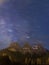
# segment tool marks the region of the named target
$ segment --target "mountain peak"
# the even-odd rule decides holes
[[[32,48],[33,52],[38,53],[45,53],[46,51],[46,49],[40,44],[36,44],[32,46]]]
[[[12,42],[10,45],[8,50],[16,52],[14,51],[17,51],[21,49],[18,43],[16,42]]]

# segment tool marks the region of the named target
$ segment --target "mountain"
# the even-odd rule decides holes
[[[26,41],[22,48],[19,44],[20,43],[14,42],[12,42],[7,49],[8,51],[17,52],[18,51],[24,53],[28,53],[26,52],[30,53],[34,53],[39,54],[39,53],[43,54],[49,52],[49,50],[45,48],[39,43],[40,44],[35,44],[31,46],[29,46],[31,45],[27,42]]]
[[[18,51],[21,52],[19,51],[24,52],[35,53],[39,53],[37,54],[41,53],[45,53],[49,52],[49,50],[45,48],[40,44],[35,44],[31,46],[30,45],[27,41],[23,46],[22,48],[17,42],[12,42],[9,46],[8,48],[2,50],[2,51],[6,51],[4,50],[8,51],[6,50],[14,52]]]
[[[26,42],[22,48],[22,52],[25,53],[31,53],[31,45],[30,47],[29,43]]]
[[[0,63],[3,63],[3,64],[0,64],[0,65],[8,65],[8,64],[4,64],[5,63],[7,62],[8,63],[9,62],[9,63],[12,63],[10,65],[14,65],[15,63],[22,63],[24,65],[23,63],[25,63],[25,61],[27,61],[27,58],[28,58],[28,62],[29,60],[32,62],[33,58],[35,63],[36,63],[36,60],[35,59],[39,59],[39,58],[43,60],[44,59],[44,61],[43,62],[46,61],[47,58],[49,58],[49,50],[46,49],[46,48],[44,48],[42,45],[39,44],[36,44],[31,47],[28,43],[25,43],[23,47],[20,47],[19,44],[16,42],[11,43],[9,47],[0,51]],[[20,50],[22,51],[20,52]],[[25,52],[25,54],[23,54]],[[26,53],[28,53],[26,54]],[[4,62],[4,63],[3,62]],[[13,64],[14,63],[14,64]],[[17,64],[16,64],[17,65]],[[31,64],[30,64],[31,65]],[[33,64],[32,64],[33,65]],[[36,64],[35,65],[36,65]]]
[[[21,51],[21,48],[17,42],[12,42],[14,43],[11,43],[8,49],[9,51],[13,51],[13,52],[17,51]]]
[[[49,51],[40,44],[36,44],[32,46],[32,52],[34,53],[38,53],[36,54],[43,53],[41,54],[46,53]]]

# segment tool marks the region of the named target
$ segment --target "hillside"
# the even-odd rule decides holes
[[[39,45],[33,45],[32,47],[27,44],[25,44],[22,48],[18,45],[18,44],[14,43],[7,48],[0,51],[0,65],[15,65],[21,63],[19,64],[24,65],[28,64],[29,65],[29,64],[32,65],[42,65],[40,64],[44,65],[42,64],[49,65],[49,50],[45,49],[43,46]],[[13,51],[10,49],[14,49],[14,51]],[[22,52],[27,51],[24,53]],[[30,50],[28,51],[25,50]],[[21,49],[21,52],[20,50]]]

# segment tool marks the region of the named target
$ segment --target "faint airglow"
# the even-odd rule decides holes
[[[5,1],[6,0],[0,0],[0,5],[2,5]]]

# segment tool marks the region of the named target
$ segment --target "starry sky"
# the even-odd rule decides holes
[[[45,45],[43,46],[49,49],[49,0],[0,0],[0,48],[4,48],[8,46],[11,42],[15,42],[16,41],[20,43],[21,46],[24,41],[28,41],[31,45],[38,42],[39,44],[39,42],[43,45]]]

